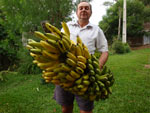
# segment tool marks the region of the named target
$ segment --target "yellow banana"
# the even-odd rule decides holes
[[[45,69],[47,72],[51,72],[52,71],[58,66],[59,62],[56,63],[52,66]]]
[[[48,52],[45,50],[42,51],[43,56],[52,60],[58,60],[59,58],[59,54],[55,54]]]
[[[43,63],[39,63],[36,65],[42,69],[45,69],[52,66],[56,63],[58,62],[56,61],[50,61],[52,62]]]
[[[79,78],[80,78],[80,74],[79,74],[76,72],[72,70],[70,73],[71,76],[76,79]]]
[[[43,40],[47,40],[48,38],[42,33],[38,31],[35,31],[34,34],[35,36]]]
[[[28,43],[30,46],[40,48],[40,49],[43,48],[40,43],[41,42],[35,42],[37,41],[33,42],[28,42]]]
[[[87,48],[83,48],[83,54],[86,59],[90,59],[91,57],[91,56]]]
[[[84,70],[81,68],[77,66],[75,69],[77,73],[82,74],[84,73]]]
[[[69,43],[67,44],[72,45],[72,42],[69,37],[68,37],[64,35],[63,34],[62,39],[64,39]]]
[[[67,64],[73,67],[77,66],[76,65],[76,62],[69,58],[67,58],[66,61]]]
[[[80,37],[78,35],[77,38],[77,43],[81,44],[82,46],[82,41]]]
[[[82,51],[79,45],[77,43],[76,48],[76,56],[82,56]]]
[[[26,47],[28,50],[33,49],[33,47],[27,44]]]
[[[53,72],[46,72],[45,71],[44,76],[48,77],[52,77],[57,75]]]
[[[58,46],[56,41],[51,39],[47,39],[49,40],[46,40],[49,44],[55,46],[57,49]]]
[[[51,32],[55,32],[60,35],[61,35],[61,31],[57,28],[49,23],[47,23],[45,24],[46,28],[50,30],[50,29],[54,30]]]
[[[77,60],[76,56],[72,53],[70,52],[68,52],[66,56],[76,62]]]
[[[51,33],[45,33],[45,34],[48,38],[56,41],[61,39],[61,38]]]
[[[66,23],[64,22],[60,23],[62,24],[63,29],[66,35],[67,34],[70,38],[70,32],[68,27]]]
[[[33,60],[34,65],[35,64],[38,64],[38,61],[37,60]]]
[[[69,81],[73,81],[71,82],[75,81],[75,77],[74,79],[71,75],[67,74],[69,75],[66,75],[66,79]]]
[[[85,67],[87,66],[83,63],[79,61],[77,61],[77,66],[83,69],[87,68]]]
[[[52,83],[56,85],[59,85],[61,82],[58,80],[54,80],[56,79],[50,81],[52,82]]]
[[[42,50],[37,48],[33,49],[30,49],[30,53],[31,52],[35,54],[41,55],[42,54]]]
[[[59,50],[57,48],[50,44],[45,41],[41,40],[40,43],[44,49],[45,49],[49,52],[54,53],[59,53]]]
[[[64,64],[64,66],[63,64],[61,68],[66,72],[70,72],[72,70],[68,65]]]
[[[58,40],[57,43],[58,47],[61,52],[61,53],[65,53],[66,51],[66,49],[63,43],[62,44],[62,40]]]
[[[77,60],[84,63],[85,65],[87,61],[87,60],[84,56],[77,56]]]
[[[64,46],[66,51],[69,51],[71,47],[71,45],[63,38],[62,37],[62,42]]]

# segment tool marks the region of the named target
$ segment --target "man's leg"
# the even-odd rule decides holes
[[[73,107],[74,95],[71,93],[66,91],[62,88],[60,86],[56,85],[55,88],[54,98],[58,104],[60,104],[62,107],[62,113],[72,113],[73,109]]]
[[[92,113],[92,111],[94,107],[94,101],[92,101],[86,100],[79,96],[75,96],[77,103],[80,109],[80,113]]]
[[[62,113],[73,113],[73,105],[68,105],[70,106],[62,106]]]

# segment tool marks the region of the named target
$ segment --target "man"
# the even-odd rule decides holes
[[[102,31],[98,26],[94,25],[89,22],[89,18],[90,18],[92,13],[92,9],[91,5],[87,2],[83,2],[83,1],[78,4],[76,12],[78,19],[78,21],[74,23],[72,22],[67,23],[70,31],[70,39],[76,42],[76,37],[78,34],[81,38],[83,42],[88,48],[90,53],[93,55],[96,49],[100,52],[102,53],[100,59],[99,57],[100,67],[101,69],[106,62],[108,58],[108,50],[107,41]],[[58,103],[62,106],[62,112],[65,113],[72,113],[73,111],[73,101],[75,97],[77,102],[77,103],[80,109],[80,113],[92,113],[92,109],[94,108],[94,103],[93,101],[85,100],[80,97],[76,95],[74,95],[69,92],[64,91],[60,86],[56,86],[55,91],[54,97]]]

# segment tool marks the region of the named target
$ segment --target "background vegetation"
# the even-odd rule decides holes
[[[146,68],[145,67],[146,64],[150,64],[150,58],[149,49],[145,49],[141,50],[138,50],[130,52],[130,53],[118,55],[111,55],[106,65],[111,69],[114,75],[115,79],[115,83],[112,88],[113,94],[106,100],[95,102],[95,106],[94,113],[149,113],[150,111],[150,107],[149,109],[150,103],[150,87],[149,83],[150,77],[150,69]],[[42,84],[41,80],[41,76],[40,74],[36,75],[22,75],[18,73],[9,73],[11,72],[3,74],[3,76],[7,77],[7,81],[0,82],[0,113],[61,113],[61,109],[59,105],[52,99],[54,90],[54,85],[52,84]],[[75,106],[74,113],[79,113],[79,109],[75,101]]]

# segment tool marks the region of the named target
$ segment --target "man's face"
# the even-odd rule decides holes
[[[80,2],[82,3],[78,4],[77,11],[76,12],[78,19],[85,20],[89,20],[90,16],[91,16],[92,12],[90,8],[90,5],[86,2]]]

